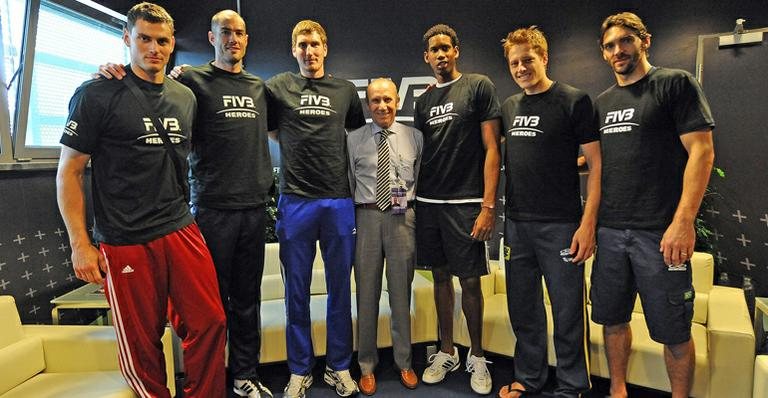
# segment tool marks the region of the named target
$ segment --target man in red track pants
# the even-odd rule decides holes
[[[129,10],[123,38],[132,58],[124,80],[90,80],[77,89],[70,102],[70,114],[61,141],[63,145],[57,177],[57,194],[60,210],[70,238],[74,271],[78,278],[88,282],[105,284],[118,338],[120,367],[127,382],[138,396],[169,398],[161,342],[169,303],[184,325],[184,355],[187,383],[184,389],[184,397],[217,398],[225,396],[224,356],[226,325],[211,256],[187,206],[186,157],[190,148],[191,131],[197,104],[193,93],[180,83],[164,79],[166,65],[174,47],[173,20],[163,8],[151,3],[141,3]],[[86,229],[83,178],[89,160],[95,217],[94,238],[100,244],[99,249],[93,245]],[[168,137],[158,134],[161,123]]]

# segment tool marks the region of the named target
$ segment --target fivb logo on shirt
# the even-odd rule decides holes
[[[448,102],[448,103],[431,107],[429,113],[429,118],[427,122],[430,126],[434,126],[440,124],[442,124],[453,119],[453,117],[459,117],[458,113],[454,112],[454,102]]]
[[[253,98],[249,96],[223,95],[222,97],[222,101],[224,109],[218,111],[217,114],[222,114],[227,118],[248,118],[255,119],[259,114],[259,112],[255,110],[255,104]]]
[[[317,94],[302,94],[300,97],[300,106],[294,109],[298,114],[304,116],[329,116],[333,113],[338,113],[332,109],[329,97]]]
[[[639,126],[638,123],[631,122],[635,114],[635,108],[628,108],[626,109],[611,111],[607,112],[605,117],[604,126],[599,130],[604,134],[626,133],[631,132],[634,126]]]
[[[158,133],[152,120],[150,117],[143,117],[142,120],[145,130],[149,134],[145,134],[138,137],[137,140],[143,140],[145,144],[154,145],[163,145],[162,139]],[[177,118],[168,117],[170,118],[162,118],[163,127],[164,127],[172,143],[177,144],[186,138],[181,132],[180,124]]]
[[[76,131],[78,126],[77,122],[73,120],[69,120],[66,125],[64,129],[64,134],[71,136],[78,136],[77,132]]]
[[[513,120],[512,126],[507,132],[507,136],[530,137],[536,137],[538,133],[543,133],[543,131],[536,128],[540,123],[540,116],[515,116]]]

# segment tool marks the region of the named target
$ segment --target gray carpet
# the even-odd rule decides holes
[[[470,388],[469,373],[465,372],[463,363],[458,370],[449,374],[441,384],[431,386],[420,383],[416,390],[408,390],[399,383],[399,376],[393,362],[391,349],[381,349],[380,354],[380,362],[376,370],[377,391],[374,397],[408,398],[423,397],[452,398],[462,398],[479,397]],[[264,365],[258,369],[263,383],[278,397],[282,397],[282,391],[290,377],[286,363]],[[513,380],[513,358],[490,355],[486,358],[493,362],[489,367],[495,384],[489,397],[495,397],[502,386]],[[337,398],[335,390],[324,383],[322,377],[325,366],[324,357],[319,357],[316,362],[313,373],[314,384],[308,391],[307,398]],[[608,395],[609,382],[605,379],[592,377],[593,389],[583,396],[590,398],[602,398]],[[420,377],[426,365],[426,345],[414,345],[413,364],[416,371]],[[669,397],[668,393],[638,387],[630,386],[629,395],[634,398],[652,398]],[[549,382],[540,395],[527,395],[527,397],[554,397],[554,369],[550,368]],[[353,358],[352,375],[357,380],[360,374],[356,364],[356,358]],[[466,358],[466,350],[459,347],[461,358]],[[232,392],[230,383],[230,398],[239,398]],[[361,393],[358,397],[365,397]]]

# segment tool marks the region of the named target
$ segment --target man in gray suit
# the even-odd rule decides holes
[[[376,390],[374,371],[378,361],[377,350],[377,322],[385,257],[387,262],[386,273],[392,321],[391,320],[394,360],[400,371],[402,385],[410,389],[416,388],[419,379],[411,367],[410,295],[415,263],[415,213],[412,205],[415,198],[415,183],[417,179],[423,143],[422,132],[394,121],[399,101],[396,85],[390,80],[381,78],[371,82],[367,89],[367,102],[373,121],[349,133],[347,139],[350,167],[350,179],[354,197],[357,235],[354,269],[357,288],[358,328],[358,360],[362,374],[359,385],[362,394],[373,395]]]

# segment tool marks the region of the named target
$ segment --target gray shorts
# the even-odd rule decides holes
[[[416,210],[416,229],[417,263],[420,267],[435,269],[439,268],[447,270],[451,274],[461,278],[477,277],[488,274],[488,268],[485,255],[485,243],[471,238],[471,231],[482,207],[477,203],[465,204],[434,204],[422,202],[418,202]]]
[[[623,230],[601,227],[597,231],[597,250],[591,278],[592,321],[608,326],[630,322],[636,296],[639,292],[647,325],[652,340],[669,345],[684,343],[690,339],[691,322],[693,314],[694,291],[692,284],[690,261],[679,267],[668,267],[659,251],[660,243],[664,230]]]

